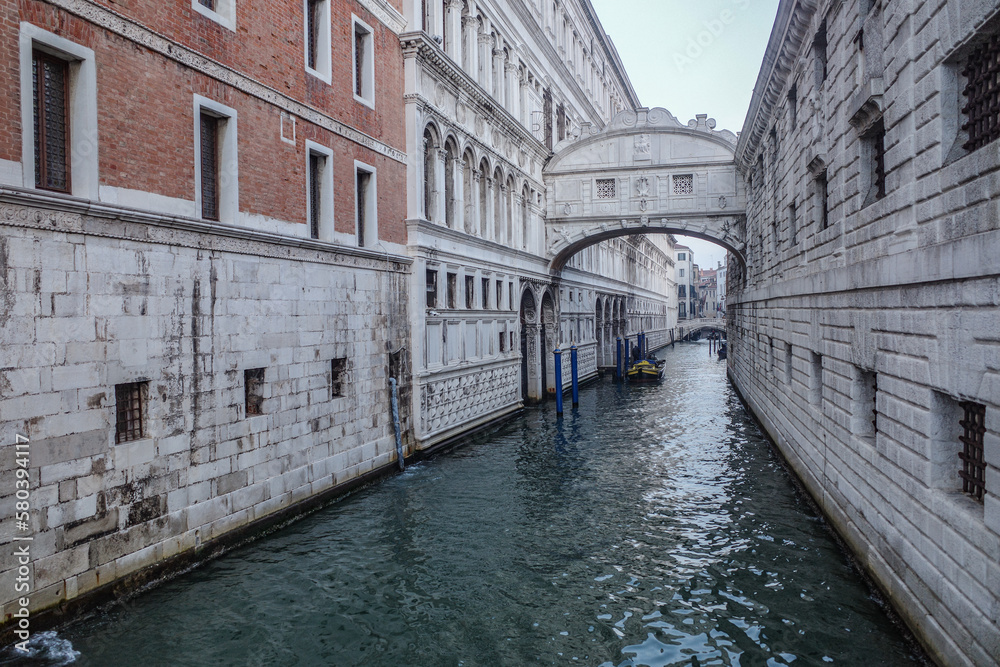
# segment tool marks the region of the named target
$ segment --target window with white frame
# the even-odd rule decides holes
[[[237,114],[236,110],[203,97],[194,95],[195,195],[197,210],[201,218],[233,224],[237,223],[238,211],[238,188],[239,184],[237,150]]]
[[[192,0],[192,7],[195,12],[221,25],[230,30],[235,31],[236,27],[236,0]]]
[[[332,80],[331,26],[330,9],[330,0],[303,0],[304,18],[304,27],[305,55],[306,71],[329,84]]]
[[[376,172],[374,167],[355,161],[356,203],[356,238],[358,247],[369,247],[378,241],[377,210],[377,189]]]
[[[99,181],[96,66],[93,51],[28,23],[21,23],[20,72],[21,108],[23,183],[24,187],[58,191],[97,200]]]
[[[333,206],[333,150],[306,139],[307,167],[307,218],[309,225],[309,234],[312,239],[332,240],[334,231]]]
[[[374,108],[374,44],[373,29],[354,15],[353,20],[353,66],[354,96],[355,100]]]

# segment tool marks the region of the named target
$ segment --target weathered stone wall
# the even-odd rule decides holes
[[[748,180],[748,265],[745,272],[731,268],[728,287],[729,369],[734,383],[825,513],[936,661],[950,665],[995,665],[1000,659],[1000,384],[1000,214],[1000,151],[996,140],[974,151],[963,148],[963,66],[972,48],[997,30],[998,3],[964,2],[782,2],[766,60],[780,65],[762,72],[736,155]],[[962,491],[963,401],[985,405],[986,496],[982,502]],[[884,196],[878,192],[875,151],[879,121],[884,124]],[[826,206],[820,187],[826,176]]]
[[[403,383],[401,404],[405,443],[411,440],[406,263],[379,253],[237,230],[216,230],[194,222],[159,225],[7,204],[0,208],[0,488],[0,595],[6,621],[15,607],[13,535],[31,534],[32,609],[41,609],[81,595],[178,554],[189,553],[212,540],[395,461],[388,376],[391,364]],[[116,445],[116,384],[145,381],[144,437]],[[31,531],[14,530],[15,433],[29,437]],[[265,368],[261,415],[246,415],[244,371]],[[331,359],[347,359],[339,397],[334,396]]]

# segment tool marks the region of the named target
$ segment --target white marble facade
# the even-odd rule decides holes
[[[403,35],[406,96],[408,244],[414,261],[410,299],[413,316],[414,409],[420,412],[415,435],[420,446],[429,446],[519,408],[522,403],[555,391],[552,350],[577,345],[581,377],[594,376],[599,365],[613,365],[613,337],[646,329],[652,341],[668,342],[676,319],[676,290],[673,286],[672,237],[622,237],[586,248],[557,273],[550,270],[545,225],[546,192],[542,169],[555,145],[580,134],[582,127],[603,128],[619,112],[640,107],[634,91],[589,2],[411,0],[403,5],[410,31]],[[564,381],[569,382],[568,357]]]

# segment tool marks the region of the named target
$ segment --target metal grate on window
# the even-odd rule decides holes
[[[69,128],[67,122],[67,96],[68,65],[66,61],[36,51],[33,55],[33,102],[35,177],[35,187],[65,192],[70,192],[68,152]]]
[[[677,195],[684,195],[693,194],[694,185],[693,182],[693,175],[677,175],[673,177],[673,193]]]
[[[263,389],[265,374],[265,368],[247,369],[244,374],[245,402],[245,412],[247,416],[263,414]]]
[[[219,119],[202,112],[200,119],[200,145],[202,212],[202,218],[210,220],[219,220],[219,202],[218,145]]]
[[[346,374],[346,358],[337,358],[331,360],[331,397],[339,397],[343,396],[344,386]]]
[[[963,73],[967,83],[963,91],[966,103],[962,110],[966,120],[961,128],[968,133],[968,139],[963,147],[970,151],[980,148],[1000,137],[1000,33],[993,35],[985,42],[974,49],[968,57]]]
[[[365,41],[368,34],[356,25],[354,44],[355,68],[355,94],[359,96],[364,96],[364,61]]]
[[[116,425],[115,442],[119,443],[137,440],[144,438],[143,417],[143,383],[137,382],[116,385],[115,389],[116,397]]]
[[[217,10],[216,9],[216,4],[215,0],[199,0],[199,4],[213,11]]]
[[[319,239],[319,233],[321,210],[321,193],[322,183],[321,176],[325,160],[323,156],[313,153],[309,155],[309,184],[310,208],[309,212],[310,234],[311,238],[315,239]]]
[[[612,199],[616,198],[616,179],[613,178],[609,179],[597,179],[596,181],[597,199]]]
[[[312,69],[316,69],[319,38],[319,12],[321,0],[308,0],[307,7],[307,15],[306,20],[308,67]]]
[[[877,198],[882,198],[886,196],[885,181],[885,144],[886,132],[883,121],[879,121],[872,136],[873,164],[873,181],[875,188]]]
[[[960,439],[964,446],[963,451],[958,454],[963,464],[959,474],[963,481],[963,491],[981,502],[986,492],[985,486],[984,435],[986,430],[985,423],[986,405],[973,402],[963,402],[959,405],[964,409],[964,418],[959,422],[964,431]]]

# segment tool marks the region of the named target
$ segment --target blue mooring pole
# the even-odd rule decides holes
[[[557,416],[561,416],[563,413],[563,390],[562,375],[561,350],[557,347],[554,351],[555,381],[556,389],[556,408]]]
[[[643,360],[646,358],[645,345],[645,333],[640,331],[639,338],[639,345],[640,359]]]
[[[579,395],[578,372],[578,353],[575,344],[571,346],[571,373],[572,395],[572,404],[574,408],[579,407]]]
[[[616,361],[616,381],[621,381],[623,376],[622,369],[622,339],[619,335],[617,338]]]
[[[623,372],[622,376],[623,380],[627,380],[627,372],[632,359],[631,348],[629,343],[629,339],[626,335],[623,340],[625,357],[624,356]]]

